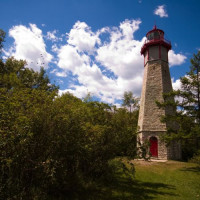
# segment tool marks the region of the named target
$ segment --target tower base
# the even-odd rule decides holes
[[[162,138],[163,134],[167,133],[165,132],[167,131],[143,131],[138,133],[138,146],[139,148],[139,144],[142,145],[145,143],[149,145],[148,146],[146,150],[147,156],[150,155],[151,158],[165,160],[181,160],[181,146],[179,142],[175,141],[171,141],[170,144],[167,145]]]

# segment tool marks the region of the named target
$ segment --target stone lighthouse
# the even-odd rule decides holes
[[[169,107],[160,109],[156,104],[156,101],[163,102],[163,93],[167,93],[172,90],[172,86],[169,68],[168,59],[168,52],[171,48],[171,42],[166,40],[164,37],[164,31],[154,26],[153,30],[149,31],[146,35],[146,40],[144,44],[141,49],[141,53],[144,57],[144,71],[143,84],[141,96],[139,116],[138,123],[139,130],[138,131],[138,140],[142,145],[145,141],[149,141],[150,146],[149,151],[151,156],[157,159],[181,159],[181,154],[180,145],[175,142],[171,142],[171,144],[167,146],[163,140],[161,140],[161,136],[165,133],[169,125],[160,121],[161,116],[168,114],[173,114],[173,109]]]

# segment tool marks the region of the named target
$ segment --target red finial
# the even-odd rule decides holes
[[[154,23],[155,24],[153,30],[156,30],[157,28],[156,23],[156,19]]]

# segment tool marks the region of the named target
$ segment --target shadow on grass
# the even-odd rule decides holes
[[[174,192],[176,188],[174,186],[161,183],[143,182],[136,180],[133,176],[129,176],[123,172],[118,172],[111,180],[100,184],[94,185],[94,187],[89,189],[88,187],[88,190],[81,193],[81,197],[76,198],[76,199],[87,200],[148,200],[155,199],[158,195],[162,195],[166,196],[171,197],[177,196]]]
[[[200,173],[200,166],[195,166],[197,167],[186,167],[179,170],[182,171],[195,172]]]
[[[167,197],[169,199],[173,198],[177,196],[175,187],[171,185],[158,182],[157,183],[153,182],[143,182],[135,179],[135,170],[134,166],[120,160],[114,160],[111,164],[112,170],[102,179],[86,186],[82,187],[78,187],[75,192],[68,192],[63,195],[64,198],[55,198],[61,200],[149,200],[157,198],[159,196]]]
[[[78,199],[87,200],[133,200],[148,200],[156,198],[157,195],[165,195],[174,197],[176,195],[172,192],[175,188],[169,185],[164,184],[160,183],[140,182],[138,181],[129,181],[125,179],[121,178],[118,182],[112,183],[104,188],[100,188],[95,190],[87,191],[87,193],[82,193],[82,197]],[[171,191],[167,192],[159,191],[163,189]]]

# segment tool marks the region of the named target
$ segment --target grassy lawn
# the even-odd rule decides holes
[[[152,162],[148,163],[137,161],[135,161],[136,176],[135,177],[137,181],[143,185],[146,197],[139,199],[166,199],[175,200],[179,199],[182,200],[186,199],[187,200],[191,200],[200,199],[200,168],[196,165],[191,163],[171,161],[168,161],[164,163]]]
[[[170,161],[164,162],[131,161],[123,159],[124,166],[121,162],[121,165],[118,158],[111,163],[115,166],[115,175],[108,178],[107,182],[102,184],[97,185],[86,194],[84,196],[83,194],[81,199],[92,199],[96,200],[100,199],[113,200],[140,200],[157,199],[164,200],[162,199],[173,200],[193,200],[200,199],[200,168],[195,164],[183,162]],[[130,172],[132,171],[126,169],[135,169],[135,174]]]

